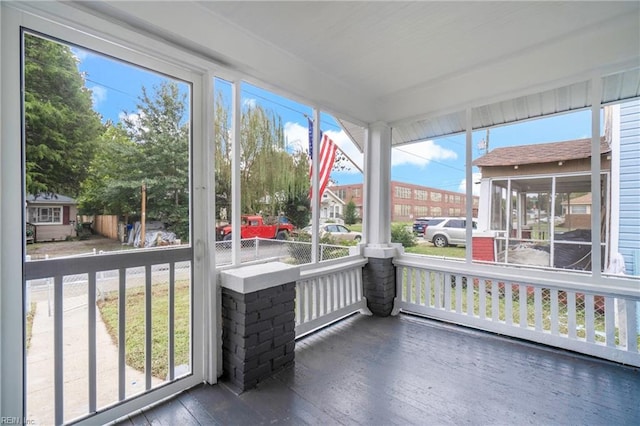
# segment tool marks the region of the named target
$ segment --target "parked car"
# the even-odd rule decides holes
[[[418,235],[423,234],[427,224],[428,224],[429,218],[416,218],[413,224],[413,232]]]
[[[445,218],[436,218],[432,219],[425,230],[424,237],[427,241],[432,242],[437,247],[446,247],[450,245],[466,244],[466,218]],[[477,230],[477,223],[474,219],[472,228]]]
[[[320,226],[320,238],[328,236],[336,240],[347,241],[361,241],[363,235],[359,232],[352,231],[345,226],[338,224],[334,224],[328,223]],[[300,231],[311,235],[312,231],[311,226],[307,226]]]

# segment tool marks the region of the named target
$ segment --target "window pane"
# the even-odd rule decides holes
[[[25,283],[25,322],[29,324],[26,339],[26,415],[39,424],[54,424],[55,373],[62,375],[65,423],[118,402],[118,359],[121,352],[125,355],[126,370],[125,399],[144,391],[147,374],[153,387],[191,372],[192,338],[191,289],[191,261],[182,250],[170,250],[190,241],[190,171],[191,87],[188,83],[63,43],[24,33],[25,201],[25,220],[30,221],[24,241],[48,244],[27,244],[24,268],[30,271],[30,260],[57,258],[57,268],[49,275]],[[162,254],[162,264],[153,264],[152,257],[139,258],[140,265],[122,270],[117,269],[127,254],[105,256],[97,263],[90,260],[108,251],[129,251],[158,246],[174,246]],[[90,349],[92,331],[96,336],[96,362],[96,408],[89,407],[88,356],[78,357]],[[54,369],[54,318],[60,314],[64,328],[62,370]],[[153,335],[153,349],[147,351],[144,342]],[[169,306],[174,313],[174,328],[169,327]],[[92,328],[88,319],[94,308],[96,327]],[[144,322],[147,310],[153,312],[151,325]],[[84,268],[81,274],[67,273],[72,268]],[[151,367],[147,370],[146,355],[151,356]],[[125,329],[121,346],[120,323]],[[174,354],[172,369],[169,352]],[[181,260],[167,264],[172,257]]]

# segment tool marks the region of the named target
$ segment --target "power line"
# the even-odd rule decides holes
[[[459,168],[455,167],[437,160],[432,159],[410,152],[403,150],[400,148],[393,148],[395,149],[402,152],[424,160],[429,162],[433,162],[452,169],[458,171],[463,172],[466,170]]]

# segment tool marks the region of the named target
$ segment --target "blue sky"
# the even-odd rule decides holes
[[[143,85],[148,90],[168,77],[90,53],[73,49],[79,60],[79,70],[85,74],[87,87],[92,90],[95,109],[103,116],[103,121],[110,120],[117,122],[123,117],[125,111],[129,114],[137,114],[136,105]],[[393,150],[392,175],[393,180],[454,191],[464,192],[464,171],[465,135],[461,134],[399,147]],[[503,146],[530,144],[584,138],[591,134],[591,114],[589,110],[490,129],[490,149]],[[286,136],[291,148],[307,149],[308,145],[307,116],[312,116],[312,109],[308,106],[274,94],[261,88],[245,84],[242,93],[242,103],[248,106],[259,104],[282,117]],[[347,155],[362,167],[362,156],[330,115],[323,113],[321,117],[321,129],[331,137]],[[349,170],[332,173],[331,178],[338,184],[360,183],[364,179],[355,166]],[[474,159],[483,153],[477,148],[480,141],[486,138],[486,131],[473,132]],[[216,87],[229,102],[230,84],[221,80],[216,80]],[[188,89],[183,82],[183,91]]]

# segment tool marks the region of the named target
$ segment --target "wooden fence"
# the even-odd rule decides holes
[[[98,234],[111,239],[118,239],[118,215],[95,215],[93,221],[92,227],[94,231]]]

